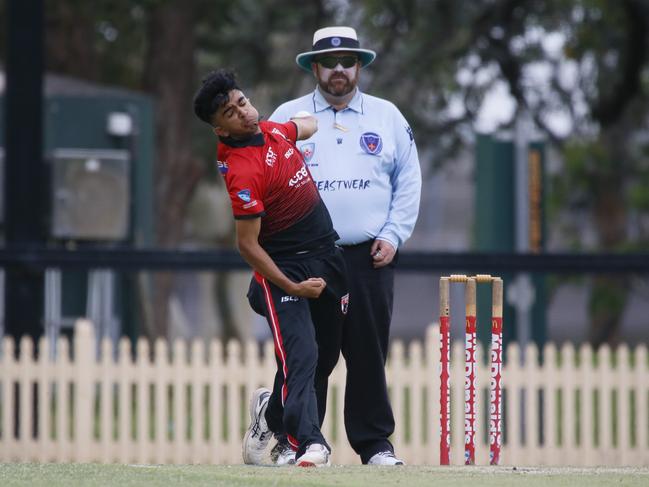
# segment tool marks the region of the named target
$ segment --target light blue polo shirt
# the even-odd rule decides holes
[[[269,119],[282,124],[299,111],[306,110],[318,118],[318,130],[310,139],[297,142],[322,197],[330,213],[336,230],[341,237],[338,244],[353,245],[377,238],[391,243],[395,248],[399,248],[411,235],[418,215],[421,186],[421,174],[416,145],[409,125],[395,105],[388,101],[356,91],[347,108],[336,112],[326,101],[317,87],[314,92],[279,106]]]

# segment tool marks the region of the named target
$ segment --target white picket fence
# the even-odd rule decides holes
[[[101,358],[96,360],[96,343],[90,322],[78,321],[72,351],[66,339],[58,342],[58,358],[51,362],[47,340],[41,340],[39,358],[34,358],[34,344],[28,339],[21,340],[19,360],[14,359],[15,343],[4,338],[0,363],[0,462],[26,461],[59,462],[181,463],[241,464],[241,440],[248,423],[247,407],[250,393],[260,385],[271,385],[275,367],[272,342],[264,344],[261,356],[256,343],[229,343],[225,348],[218,342],[173,343],[172,351],[162,339],[150,350],[147,340],[139,340],[135,355],[125,339],[115,352],[108,341],[101,344]],[[559,352],[551,344],[545,348],[543,366],[537,365],[538,350],[532,345],[526,351],[526,365],[519,366],[520,351],[514,344],[507,349],[507,362],[503,369],[503,391],[504,441],[500,463],[510,465],[649,465],[649,379],[646,347],[640,345],[631,352],[623,345],[613,352],[603,346],[595,356],[589,347],[563,346]],[[410,464],[439,464],[439,337],[437,327],[429,327],[424,342],[412,342],[407,349],[399,342],[392,344],[387,372],[397,427],[393,440],[397,453]],[[332,446],[334,463],[346,464],[360,461],[347,443],[342,417],[345,369],[342,357],[332,376],[324,433]],[[452,464],[463,463],[463,411],[464,345],[456,343],[452,351]],[[486,445],[488,368],[480,364],[477,374],[478,407],[477,464],[486,465],[489,459]]]

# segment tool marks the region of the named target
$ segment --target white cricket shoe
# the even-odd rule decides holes
[[[262,465],[263,461],[265,450],[273,434],[269,429],[265,417],[266,410],[270,396],[270,391],[265,388],[259,388],[253,394],[250,403],[249,410],[251,421],[250,425],[244,437],[242,451],[243,459],[245,464]]]
[[[296,453],[291,447],[286,437],[282,437],[277,441],[276,445],[272,448],[270,453],[270,457],[273,463],[278,466],[290,465],[294,465],[296,462]]]
[[[308,446],[304,454],[296,460],[296,465],[300,467],[321,467],[330,466],[330,453],[327,447],[323,444],[313,443]]]
[[[394,453],[390,451],[383,451],[377,453],[370,458],[367,465],[393,466],[398,465],[404,465],[403,461],[395,457]]]

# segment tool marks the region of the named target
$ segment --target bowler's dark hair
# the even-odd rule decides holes
[[[229,92],[235,89],[240,89],[237,84],[235,72],[225,69],[219,69],[209,73],[202,81],[202,85],[194,97],[194,111],[197,117],[211,126],[213,117],[219,107],[226,103],[229,98]]]

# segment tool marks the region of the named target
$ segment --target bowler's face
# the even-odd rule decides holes
[[[312,63],[312,70],[318,81],[319,86],[324,92],[334,96],[344,96],[352,92],[357,86],[360,68],[360,62],[358,61],[350,67],[346,69],[340,62],[331,68],[327,68],[318,62],[318,58],[316,58],[314,63]],[[341,59],[351,56],[356,56],[353,52],[340,51],[326,54],[327,58],[336,57]]]
[[[239,90],[234,90],[230,91],[228,101],[221,106],[217,111],[214,117],[214,130],[216,134],[223,137],[245,138],[259,132],[259,116],[257,111],[246,96]]]

